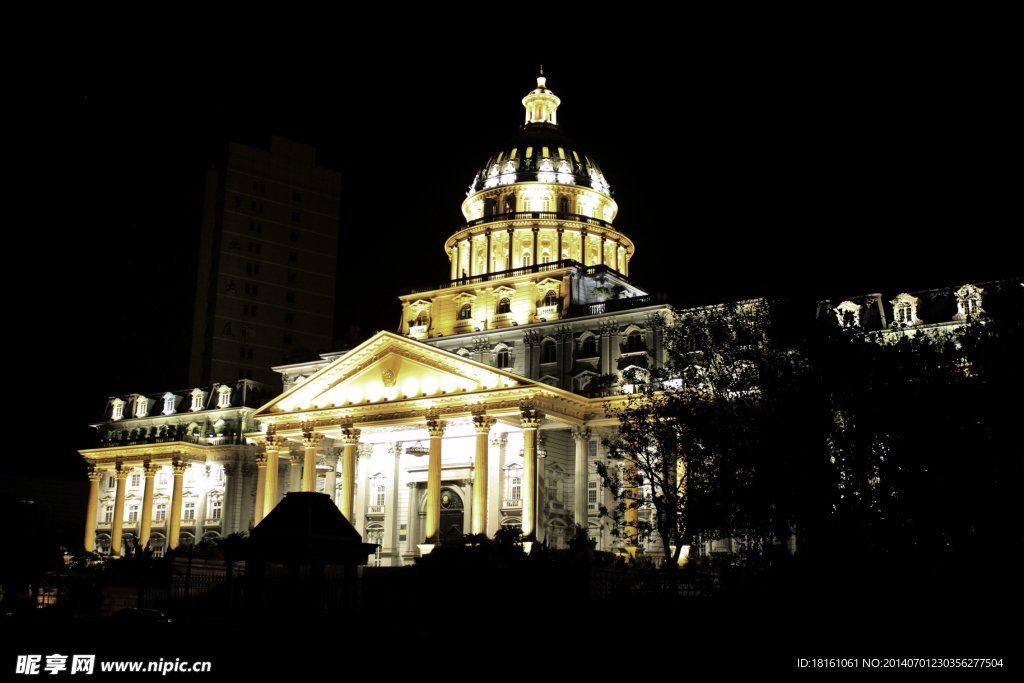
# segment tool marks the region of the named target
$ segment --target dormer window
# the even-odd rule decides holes
[[[551,363],[556,362],[556,346],[554,341],[548,340],[541,345],[541,363]]]
[[[225,408],[230,407],[231,387],[227,385],[223,385],[218,390],[218,402],[217,404],[219,408]]]
[[[469,320],[472,316],[472,305],[468,303],[462,306],[459,312],[458,320]]]
[[[984,312],[981,306],[982,302],[982,290],[975,285],[965,285],[955,292],[955,296],[957,301],[958,312],[956,318],[961,319],[969,317],[976,317]]]
[[[111,400],[112,406],[112,411],[111,420],[118,420],[123,418],[123,410],[125,403],[122,399],[115,398]]]
[[[175,413],[175,395],[168,392],[163,396],[164,403],[164,407],[162,413],[164,415],[169,415]]]
[[[596,357],[598,354],[596,337],[590,336],[582,341],[581,346],[581,357],[586,358]]]
[[[556,306],[558,301],[558,296],[554,290],[548,290],[545,295],[543,302],[543,306]]]
[[[203,410],[203,396],[204,392],[200,389],[196,388],[191,393],[191,404],[190,411],[199,411]]]
[[[511,367],[511,357],[510,352],[506,349],[505,349],[498,352],[496,358],[496,366],[500,368],[506,368]]]
[[[839,323],[841,327],[856,327],[860,325],[860,316],[863,306],[849,301],[844,301],[835,309]]]
[[[644,351],[644,342],[643,335],[638,331],[633,330],[627,338],[627,353],[638,352]]]
[[[134,413],[135,417],[146,417],[148,413],[148,400],[143,396],[138,396],[135,398]]]
[[[499,302],[496,313],[499,314],[506,314],[510,313],[511,309],[511,302],[509,297],[503,297]]]
[[[920,322],[917,316],[917,305],[918,299],[908,294],[903,293],[889,303],[893,305],[894,319],[894,324],[899,325],[913,325]]]

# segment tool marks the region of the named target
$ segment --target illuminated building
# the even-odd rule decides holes
[[[223,167],[207,172],[188,385],[194,387],[238,379],[252,379],[268,386],[279,386],[279,377],[269,368],[297,349],[314,351],[330,349],[332,338],[337,247],[340,209],[341,173],[315,165],[315,148],[272,135],[269,152],[230,142]]]
[[[609,400],[598,381],[631,368],[664,363],[661,333],[670,315],[667,303],[635,284],[630,266],[636,245],[614,221],[619,211],[607,180],[588,151],[565,136],[557,122],[558,101],[542,77],[523,101],[527,118],[517,135],[492,153],[472,180],[462,207],[465,220],[442,245],[450,263],[446,280],[415,287],[400,296],[403,323],[397,333],[381,332],[350,351],[322,354],[319,360],[279,366],[284,391],[245,418],[259,422],[261,431],[248,434],[259,447],[239,446],[231,461],[238,466],[225,485],[226,511],[239,522],[220,528],[221,534],[258,524],[288,490],[328,492],[365,540],[379,546],[375,564],[406,565],[446,538],[465,533],[494,534],[502,525],[521,526],[526,542],[564,547],[575,523],[585,527],[599,550],[662,552],[658,540],[616,536],[598,508],[613,503],[596,475],[595,464],[609,457],[600,440],[614,434],[618,420],[604,411]],[[819,315],[837,315],[841,322],[885,330],[896,319],[913,326],[945,327],[981,311],[984,288],[966,286],[955,292],[903,293],[890,301],[878,294],[819,305]],[[109,477],[114,464],[133,472],[151,460],[172,467],[175,478],[206,468],[214,453],[167,443],[161,453],[144,443],[130,453],[121,445],[83,451],[97,478]],[[125,483],[107,491],[112,520],[123,519]],[[170,493],[172,505],[182,506],[184,483]],[[954,314],[935,303],[941,295],[958,308]],[[725,551],[732,544],[726,539],[712,549]],[[89,513],[96,520],[98,493]],[[87,525],[87,540],[97,526]]]

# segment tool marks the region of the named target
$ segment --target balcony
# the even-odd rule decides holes
[[[610,266],[604,265],[595,265],[585,266],[581,263],[572,259],[563,259],[558,261],[537,264],[490,273],[474,275],[447,281],[434,282],[414,287],[407,290],[407,294],[413,294],[460,287],[508,278],[570,268],[580,268],[585,275],[594,275],[608,273],[623,281],[628,283],[629,279]]]
[[[533,211],[531,212],[516,212],[490,215],[468,222],[464,228],[460,228],[457,232],[489,223],[534,220],[552,220],[570,222],[597,226],[624,234],[620,229],[613,227],[610,222],[584,215],[564,212],[555,212]]]
[[[501,510],[522,510],[522,499],[503,499]]]
[[[542,306],[537,308],[536,316],[538,319],[553,320],[558,318],[558,309],[557,305],[551,305],[549,306]]]
[[[385,505],[371,505],[367,507],[367,514],[374,516],[383,516],[385,513]]]

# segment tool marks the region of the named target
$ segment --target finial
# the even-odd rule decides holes
[[[543,75],[543,66],[541,63],[540,68],[540,75],[544,76]]]

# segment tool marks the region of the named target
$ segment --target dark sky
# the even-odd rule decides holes
[[[678,51],[666,44],[656,53],[615,50],[592,56],[573,49],[571,58],[542,56],[548,87],[563,100],[558,116],[566,134],[600,164],[620,206],[616,223],[636,242],[631,278],[645,288],[677,295],[709,291],[747,297],[769,286],[787,287],[810,299],[896,289],[916,289],[1005,277],[1021,271],[1011,250],[1021,220],[1007,210],[1013,175],[1005,170],[1010,130],[1010,95],[997,70],[977,68],[989,56],[948,51],[926,58],[910,49],[853,51],[829,58],[780,47],[774,52]],[[161,364],[159,340],[175,333],[171,312],[190,307],[194,284],[186,264],[198,244],[204,170],[214,163],[229,140],[267,148],[271,133],[317,146],[319,164],[343,172],[339,321],[371,331],[396,328],[400,309],[396,298],[407,286],[448,277],[443,240],[463,223],[460,208],[473,173],[523,122],[522,98],[536,85],[538,57],[474,57],[469,49],[449,57],[421,49],[386,59],[284,61],[235,76],[213,69],[200,75],[169,70],[144,87],[84,78],[62,103],[68,124],[57,136],[68,164],[60,169],[74,189],[54,202],[71,201],[75,226],[54,244],[59,265],[74,276],[71,338],[57,341],[53,354],[76,349],[90,360],[77,370],[82,404],[98,417],[108,394],[162,389],[131,384],[138,358]]]

